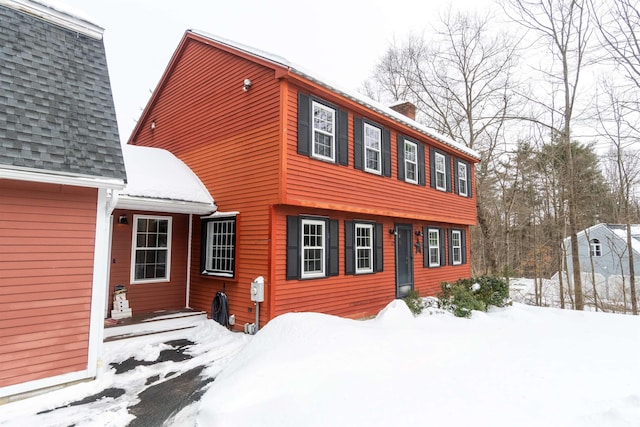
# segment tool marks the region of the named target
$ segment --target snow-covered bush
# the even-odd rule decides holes
[[[486,311],[489,306],[503,307],[509,303],[509,288],[506,282],[499,278],[488,276],[481,276],[477,278],[461,279],[453,283],[444,282],[441,286],[441,291],[438,297],[443,308],[448,310],[458,317],[470,317],[472,310]]]
[[[412,290],[408,294],[404,299],[405,302],[415,317],[421,314],[424,308],[424,303],[422,298],[420,297],[418,292]]]

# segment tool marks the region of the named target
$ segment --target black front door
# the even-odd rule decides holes
[[[413,273],[412,229],[412,225],[400,224],[395,224],[395,256],[396,278],[396,298],[405,298],[413,288]]]

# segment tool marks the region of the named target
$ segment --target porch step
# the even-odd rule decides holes
[[[191,328],[201,321],[207,319],[207,312],[190,311],[165,311],[119,320],[117,324],[110,325],[106,323],[104,333],[104,342],[133,338],[142,336],[177,331]]]

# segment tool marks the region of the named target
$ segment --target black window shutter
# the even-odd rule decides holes
[[[462,264],[466,264],[467,263],[466,244],[466,234],[465,230],[461,230],[461,244],[462,260]]]
[[[452,187],[451,164],[451,158],[448,154],[444,154],[445,158],[446,183],[446,189],[447,193],[452,191]]]
[[[337,164],[348,166],[349,162],[348,157],[348,111],[338,110],[337,113],[338,118],[337,129]]]
[[[422,186],[426,186],[425,155],[425,150],[424,145],[417,143],[418,171],[418,184]]]
[[[458,159],[454,159],[454,185],[455,193],[459,195],[460,194],[459,177],[459,165],[460,161]]]
[[[387,177],[391,177],[391,152],[390,131],[387,129],[382,129],[382,175]]]
[[[311,118],[310,105],[311,105],[309,96],[302,93],[298,93],[298,141],[297,150],[298,154],[309,156],[311,152],[311,129],[310,122]]]
[[[355,274],[355,267],[354,244],[354,225],[353,221],[345,221],[344,223],[345,255],[345,274],[350,275]]]
[[[328,276],[335,276],[339,275],[339,244],[338,237],[339,233],[338,226],[338,220],[331,220],[331,219],[327,221],[328,231],[328,241],[327,248],[328,246],[326,265],[329,267],[328,272]]]
[[[436,177],[435,168],[435,151],[432,147],[429,150],[430,177],[430,187],[435,188],[436,188],[436,180],[435,175]]]
[[[384,268],[383,238],[383,225],[380,223],[376,223],[374,227],[375,234],[374,235],[374,242],[375,246],[374,253],[374,272],[382,272]]]
[[[472,180],[471,182],[472,173],[471,168],[474,166],[471,164],[467,164],[467,187],[468,187],[467,191],[467,195],[470,199],[472,196]]]
[[[200,263],[200,272],[203,273],[206,268],[206,254],[207,250],[206,249],[209,245],[207,233],[208,225],[208,221],[201,221],[201,240]]]
[[[287,216],[287,241],[286,264],[286,280],[299,279],[300,277],[300,259],[299,218],[296,216]]]
[[[403,136],[399,135],[397,136],[398,168],[398,179],[404,182],[405,178],[405,141]]]
[[[445,230],[441,228],[437,230],[439,231],[439,232],[440,254],[440,265],[442,266],[446,265],[446,255],[445,248],[446,250],[445,237]]]
[[[428,227],[423,227],[422,232],[423,230],[423,267],[428,268],[429,266],[429,242]]]
[[[363,122],[362,118],[356,117],[354,119],[354,165],[355,169],[363,170]]]
[[[448,247],[449,265],[453,265],[453,244],[452,246],[453,241],[452,237],[453,235],[453,231],[455,230],[449,229],[448,232]]]

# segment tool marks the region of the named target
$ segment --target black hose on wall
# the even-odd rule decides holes
[[[218,291],[215,296],[212,302],[211,316],[213,320],[214,320],[223,326],[229,328],[229,313],[228,298],[224,292]]]

